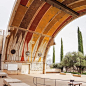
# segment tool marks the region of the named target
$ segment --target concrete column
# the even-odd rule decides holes
[[[30,73],[30,63],[29,65],[29,75]]]
[[[5,69],[4,68],[4,61],[1,55],[1,70]]]
[[[46,64],[47,63],[43,62],[43,74],[46,74]]]
[[[3,70],[4,62],[1,62],[1,70]]]

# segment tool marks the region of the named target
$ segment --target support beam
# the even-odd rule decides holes
[[[14,27],[16,29],[18,29],[29,32],[40,35],[51,38],[53,37],[45,34],[40,33],[30,30],[18,27],[14,26],[12,27],[11,25],[10,30],[13,28],[14,31]]]
[[[59,9],[65,12],[66,13],[67,13],[74,17],[78,17],[80,15],[78,13],[71,9],[59,2],[55,0],[41,0],[44,1]]]

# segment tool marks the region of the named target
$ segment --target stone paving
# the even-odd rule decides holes
[[[56,86],[68,86],[68,82],[70,79],[74,79],[76,81],[82,82],[82,85],[80,86],[86,86],[86,76],[84,75],[81,76],[83,77],[74,77],[70,74],[66,75],[54,74],[29,74],[25,75],[9,75],[8,79],[9,77],[18,79],[27,84],[31,86],[35,86],[33,83],[33,77],[37,77],[46,78],[45,82],[47,86],[55,86],[55,83],[54,79],[58,79],[56,82],[57,85]],[[0,78],[0,86],[3,86],[3,78]],[[45,81],[42,79],[38,78],[38,83],[42,83]],[[39,86],[44,86],[42,85],[36,85]],[[54,80],[49,80],[52,79]],[[48,78],[50,79],[47,79]]]

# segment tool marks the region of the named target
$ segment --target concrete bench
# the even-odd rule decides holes
[[[0,77],[3,77],[1,78],[6,77],[7,77],[7,73],[0,71]]]
[[[21,80],[17,79],[4,79],[3,81],[4,85],[8,85],[10,83],[21,83]],[[15,86],[16,86],[16,85],[15,84]]]
[[[68,82],[68,85],[71,86],[76,86],[77,85],[79,86],[83,83],[79,82]]]
[[[9,83],[8,86],[31,86],[25,83]]]

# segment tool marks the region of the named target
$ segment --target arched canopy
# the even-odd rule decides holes
[[[7,36],[5,50],[6,50],[5,55],[5,60],[28,61],[30,62],[35,61],[43,61],[43,57],[44,58],[44,62],[49,47],[54,44],[54,38],[63,27],[70,22],[75,19],[85,14],[86,12],[86,0],[17,0],[17,1],[14,7],[11,18],[9,24],[8,28],[9,26],[10,34],[8,38]],[[10,52],[13,48],[14,49],[17,51],[14,57],[16,56],[16,58],[11,58],[12,56]],[[26,51],[29,51],[30,53],[31,54],[27,57],[25,54]],[[40,53],[41,53],[41,56],[37,55]]]

